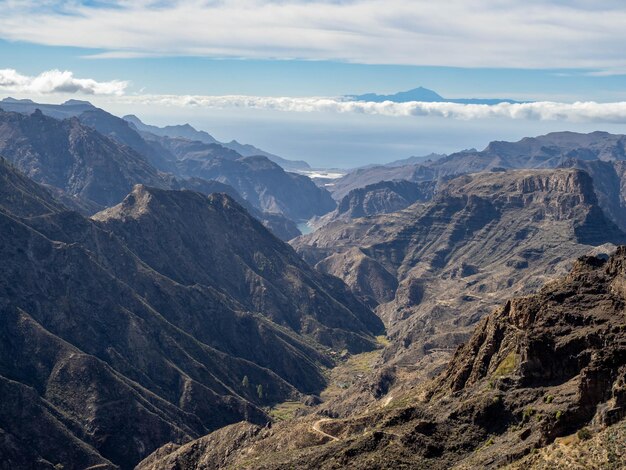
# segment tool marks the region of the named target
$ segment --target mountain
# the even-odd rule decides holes
[[[84,125],[75,117],[61,121],[44,115],[40,110],[29,115],[0,111],[0,154],[11,161],[17,168],[36,181],[59,188],[71,196],[77,196],[103,206],[116,204],[139,182],[158,187],[165,187],[165,183],[154,167],[144,157],[130,148],[104,136],[93,129]]]
[[[310,169],[310,167],[305,161],[297,161],[285,159],[260,149],[249,144],[242,144],[234,140],[226,143],[217,141],[214,137],[204,131],[199,131],[188,124],[161,127],[145,124],[136,115],[127,115],[122,118],[127,121],[137,129],[142,132],[147,132],[160,137],[180,138],[192,141],[201,142],[207,144],[218,144],[234,151],[245,157],[252,156],[264,156],[289,171],[296,170]]]
[[[384,180],[435,181],[467,173],[486,171],[501,171],[515,169],[548,168],[597,165],[596,161],[607,162],[617,162],[626,161],[626,136],[599,132],[584,134],[569,132],[557,132],[541,136],[523,139],[517,142],[493,141],[483,151],[465,150],[432,161],[395,167],[380,166],[358,169],[335,181],[328,188],[338,201],[351,190]],[[596,190],[604,209],[610,212],[610,208],[603,206],[607,196],[601,194],[603,185],[598,184]],[[620,223],[617,217],[615,222]]]
[[[384,181],[350,191],[338,204],[337,209],[315,221],[313,225],[317,228],[337,220],[346,220],[383,214],[399,211],[419,201],[424,202],[432,199],[436,186],[435,182],[429,181],[420,183],[416,183],[404,180]]]
[[[275,235],[283,241],[287,241],[301,235],[296,223],[280,214],[264,212],[253,206],[240,195],[232,186],[213,180],[207,180],[200,178],[179,179],[171,178],[169,188],[179,190],[185,189],[195,191],[207,195],[215,193],[221,193],[226,194],[234,200],[240,205],[251,215],[258,220]]]
[[[396,167],[409,165],[413,164],[426,163],[430,161],[435,161],[444,157],[448,155],[442,154],[432,153],[427,155],[421,156],[414,156],[399,160],[396,160],[386,164],[383,166],[392,167]]]
[[[92,104],[87,101],[75,100],[69,100],[62,104],[49,104],[37,103],[28,99],[22,99],[18,100],[10,97],[0,100],[0,108],[6,111],[17,112],[24,114],[32,114],[38,109],[46,115],[59,119],[65,119],[78,116],[84,112],[95,108]]]
[[[183,446],[170,445],[158,450],[137,467],[142,470],[185,468],[250,468],[278,469],[296,467],[306,469],[356,468],[381,469],[405,468],[458,469],[483,468],[529,468],[523,463],[568,461],[566,454],[556,452],[552,460],[545,446],[566,435],[569,442],[581,441],[580,449],[593,449],[594,439],[605,439],[609,453],[607,465],[597,468],[621,468],[625,461],[622,443],[606,439],[622,435],[626,408],[626,336],[623,316],[626,248],[622,247],[610,258],[585,257],[577,261],[568,275],[547,284],[535,295],[500,301],[502,305],[479,323],[467,343],[459,348],[447,368],[432,381],[400,395],[384,394],[375,407],[343,419],[311,415],[274,426],[270,429],[244,423],[227,427]],[[520,467],[514,464],[527,454]],[[530,468],[562,468],[549,465]],[[578,468],[585,455],[571,468]],[[598,459],[599,455],[591,453],[588,458]]]
[[[166,172],[175,173],[175,166],[172,157],[168,151],[158,146],[152,145],[144,140],[136,130],[126,121],[99,108],[93,107],[76,116],[81,123],[96,130],[100,133],[118,142],[131,148],[148,160],[150,164],[160,171]]]
[[[472,104],[493,105],[501,103],[518,103],[517,101],[509,99],[488,99],[466,98],[458,98],[452,99],[443,97],[434,91],[423,87],[420,87],[406,91],[400,92],[390,95],[381,95],[374,93],[369,93],[361,95],[349,95],[344,98],[355,101],[378,102],[383,102],[388,101],[401,103],[410,102],[447,102],[463,104]]]
[[[24,161],[16,161],[17,166],[39,182],[57,187],[64,191],[59,197],[80,197],[83,201],[65,200],[74,208],[85,211],[119,202],[135,183],[159,187],[169,187],[162,180],[171,179],[170,175],[183,179],[201,177],[207,178],[206,167],[219,168],[219,163],[210,163],[214,159],[223,158],[237,160],[243,158],[238,152],[215,142],[208,143],[181,138],[161,137],[142,131],[138,132],[134,124],[84,102],[69,101],[61,105],[40,105],[29,100],[25,102],[6,98],[3,103],[18,110],[25,117],[21,120],[23,128],[28,128],[34,114],[46,125],[49,136],[16,133],[11,129],[19,120],[14,118],[11,125],[5,122],[3,132],[9,140],[0,145],[0,152],[6,151],[11,155],[4,155],[14,161],[14,156],[38,139],[56,139],[57,148],[53,151],[49,141],[36,150],[28,149],[30,160],[50,160],[43,169],[26,168]],[[289,176],[276,164],[259,164],[268,157],[257,156],[239,165],[243,173],[234,176],[235,167],[230,166],[223,175],[212,170],[210,179],[218,179],[223,182],[238,180],[235,186],[247,188],[242,196],[261,212],[272,212],[262,220],[278,222],[274,227],[282,226],[280,234],[285,240],[297,234],[289,220],[278,221],[277,217],[283,215],[295,220],[305,219],[331,211],[335,206],[325,189],[315,189],[311,180],[302,174]],[[59,135],[60,125],[54,130],[47,112],[56,120],[71,115],[67,122],[79,123],[95,132],[84,131],[86,141],[81,148],[69,150],[58,148],[67,139],[69,147],[73,143],[67,135]],[[284,188],[268,190],[267,183],[285,182]],[[60,151],[72,153],[72,157],[63,156],[63,161],[58,161]],[[195,135],[196,130],[187,126],[181,127],[191,131],[184,135]],[[139,174],[138,163],[141,159],[144,174]],[[85,190],[84,185],[101,187],[89,191]],[[72,168],[67,168],[69,158],[75,160]],[[6,121],[11,113],[4,113],[0,119]],[[111,161],[102,157],[108,153],[113,156]],[[50,180],[50,172],[57,172],[57,177]],[[71,188],[65,186],[67,179],[72,179]],[[107,165],[111,168],[91,168],[95,165],[102,166]],[[102,153],[98,158],[92,155],[93,151]],[[81,152],[90,153],[82,160]],[[101,142],[93,142],[98,134]],[[106,195],[105,187],[111,188]],[[251,166],[247,162],[258,162]],[[200,137],[207,139],[201,132]]]
[[[431,201],[415,204],[401,211],[373,217],[333,222],[291,242],[302,256],[321,270],[344,279],[356,293],[363,295],[370,304],[378,303],[377,312],[386,322],[392,343],[384,353],[385,361],[414,364],[420,360],[434,370],[454,347],[466,339],[476,321],[491,310],[499,297],[530,293],[550,278],[565,272],[571,259],[585,254],[596,247],[606,250],[609,246],[626,242],[626,237],[600,208],[590,176],[581,170],[562,169],[558,170],[525,170],[465,175],[442,184]]]
[[[46,185],[64,204],[85,214],[92,214],[106,207],[120,202],[136,184],[144,184],[156,187],[176,189],[193,189],[209,194],[216,191],[226,193],[243,203],[250,212],[283,239],[288,240],[300,234],[295,223],[279,214],[268,214],[244,202],[235,189],[225,184],[196,178],[178,178],[161,173],[147,161],[148,159],[133,149],[147,145],[143,139],[123,121],[101,110],[94,109],[78,118],[72,118],[60,121],[36,111],[32,115],[0,111],[0,154],[10,160],[19,169],[38,182]],[[80,122],[81,118],[93,125],[92,119],[96,119],[101,130],[109,132],[112,138],[105,137],[91,126]],[[126,141],[127,145],[120,143],[117,139]]]
[[[0,178],[5,184],[0,195],[0,249],[3,262],[0,268],[0,382],[3,399],[0,408],[0,451],[4,465],[13,468],[131,468],[151,451],[168,442],[184,442],[241,419],[264,425],[269,419],[261,407],[318,393],[325,383],[324,369],[333,365],[329,347],[357,352],[373,348],[383,324],[336,279],[313,271],[288,246],[273,236],[232,199],[222,193],[206,196],[190,191],[175,191],[136,186],[121,204],[89,219],[61,207],[49,193],[0,160]]]
[[[379,165],[371,167],[361,168],[356,169],[337,179],[333,180],[332,184],[326,186],[335,200],[340,200],[347,196],[351,191],[385,181],[398,181],[402,180],[414,182],[429,181],[436,180],[436,172],[424,164],[409,164],[411,165],[393,166]]]
[[[266,212],[283,214],[293,220],[301,220],[323,215],[333,210],[336,205],[328,191],[315,185],[308,177],[284,171],[280,166],[265,157],[259,156],[241,158],[234,160],[230,158],[216,158],[205,160],[185,159],[178,163],[180,174],[184,176],[189,176],[193,175],[226,183],[233,187],[248,201],[253,205]]]

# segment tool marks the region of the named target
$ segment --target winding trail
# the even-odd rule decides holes
[[[319,428],[319,425],[324,422],[331,421],[333,421],[332,420],[328,418],[324,418],[317,421],[312,425],[312,429],[316,432],[335,441],[339,441],[340,439],[325,432]]]

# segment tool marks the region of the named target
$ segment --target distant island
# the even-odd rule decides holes
[[[388,101],[400,103],[416,101],[421,102],[449,102],[461,104],[478,104],[493,105],[503,103],[522,103],[515,100],[507,99],[459,98],[445,98],[434,91],[423,87],[419,87],[411,90],[396,93],[392,95],[382,95],[374,93],[370,93],[359,95],[346,95],[345,98],[354,101],[381,102]]]

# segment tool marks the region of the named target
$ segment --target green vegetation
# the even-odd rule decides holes
[[[548,404],[552,403],[554,399],[554,396],[552,395],[546,395],[544,398],[544,402]]]
[[[535,410],[532,408],[527,408],[523,411],[522,418],[522,423],[527,423],[532,418],[535,413]]]
[[[503,377],[511,374],[515,370],[516,364],[516,356],[514,352],[510,352],[502,361],[498,366],[493,375],[496,377]]]
[[[247,375],[246,374],[243,378],[242,382],[242,386],[246,388],[250,387],[249,386],[249,380]]]
[[[564,413],[560,410],[558,410],[555,414],[555,416],[556,420],[560,420],[563,414]]]
[[[581,428],[577,433],[577,437],[582,441],[591,439],[593,436],[591,432],[588,428]]]
[[[390,344],[390,342],[388,338],[384,335],[378,335],[380,336],[376,336],[377,343],[382,346],[385,347],[389,346]]]
[[[287,401],[277,405],[268,410],[268,414],[276,421],[282,421],[289,420],[295,417],[296,412],[300,409],[306,407],[301,402],[297,401]]]
[[[257,394],[259,398],[259,399],[263,399],[264,395],[263,391],[263,387],[260,383],[257,387]]]

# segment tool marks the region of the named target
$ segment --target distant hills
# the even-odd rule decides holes
[[[197,130],[189,124],[179,125],[173,125],[162,127],[144,124],[136,115],[127,115],[122,118],[129,123],[140,132],[147,132],[161,137],[180,138],[210,144],[218,144],[234,151],[245,157],[252,156],[263,156],[276,163],[285,169],[290,171],[295,170],[305,170],[310,169],[309,163],[302,161],[289,160],[265,151],[249,144],[242,144],[236,140],[231,141],[226,143],[217,141],[213,136],[206,132]]]
[[[447,102],[463,104],[476,104],[493,105],[501,103],[520,103],[517,101],[505,98],[501,99],[465,98],[445,98],[434,91],[423,87],[420,87],[409,90],[389,95],[383,95],[374,93],[370,93],[359,95],[347,95],[345,98],[356,101],[379,102],[389,101],[393,102],[402,103],[415,101],[422,102]]]

